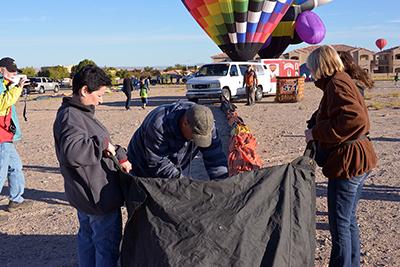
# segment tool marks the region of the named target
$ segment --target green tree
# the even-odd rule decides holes
[[[50,67],[42,68],[38,75],[41,76],[48,77],[57,80],[61,80],[61,79],[69,77],[70,75],[67,68],[66,68],[62,66],[54,66]]]
[[[70,76],[72,79],[74,75],[80,70],[84,67],[88,65],[95,65],[97,64],[93,61],[88,59],[85,59],[81,61],[77,64],[79,65],[75,65],[72,67]]]
[[[116,76],[117,72],[117,69],[113,67],[104,67],[103,69],[106,73],[109,78],[110,78],[113,85],[116,85],[117,83],[116,79],[117,75]]]
[[[121,69],[116,71],[116,76],[120,78],[127,78],[131,77],[131,73],[127,70],[125,69]]]
[[[36,70],[32,67],[24,67],[26,68],[22,68],[22,74],[24,74],[28,76],[28,77],[32,77],[36,76]]]
[[[50,72],[48,68],[40,68],[42,69],[38,72],[38,76],[41,77],[50,77]]]

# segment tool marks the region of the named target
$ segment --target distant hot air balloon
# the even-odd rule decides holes
[[[298,17],[304,12],[311,10],[319,6],[324,5],[331,2],[333,0],[294,0],[293,4],[286,13],[270,37],[269,44],[265,44],[259,52],[260,58],[279,58],[289,45],[298,44],[303,42],[298,33],[296,29],[295,29],[297,22]],[[322,28],[316,28],[315,22],[314,24],[302,24],[302,34],[306,31],[317,34],[321,37],[321,32]],[[325,30],[325,26],[323,29]]]
[[[183,3],[197,22],[217,45],[233,60],[252,60],[265,43],[291,5],[294,0],[196,0],[182,0]]]
[[[375,43],[377,47],[381,50],[387,45],[387,40],[382,38],[378,39],[377,39]]]

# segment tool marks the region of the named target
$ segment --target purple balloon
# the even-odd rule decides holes
[[[317,44],[321,42],[324,38],[326,33],[326,28],[319,16],[311,11],[303,11],[297,18],[295,24],[295,29],[300,38],[305,42],[309,44]]]

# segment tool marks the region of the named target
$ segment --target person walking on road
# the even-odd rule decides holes
[[[133,89],[132,79],[127,77],[123,79],[123,85],[122,90],[126,96],[126,98],[125,109],[128,110],[130,109],[131,99],[131,94],[134,88]]]
[[[139,93],[141,98],[142,104],[142,108],[145,109],[148,103],[147,97],[148,99],[148,93],[150,89],[149,88],[148,83],[146,78],[142,77],[140,79],[140,91]]]

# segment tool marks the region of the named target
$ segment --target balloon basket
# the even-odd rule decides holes
[[[277,77],[277,89],[275,101],[281,103],[290,103],[297,102],[301,101],[304,97],[304,78],[302,77]]]

